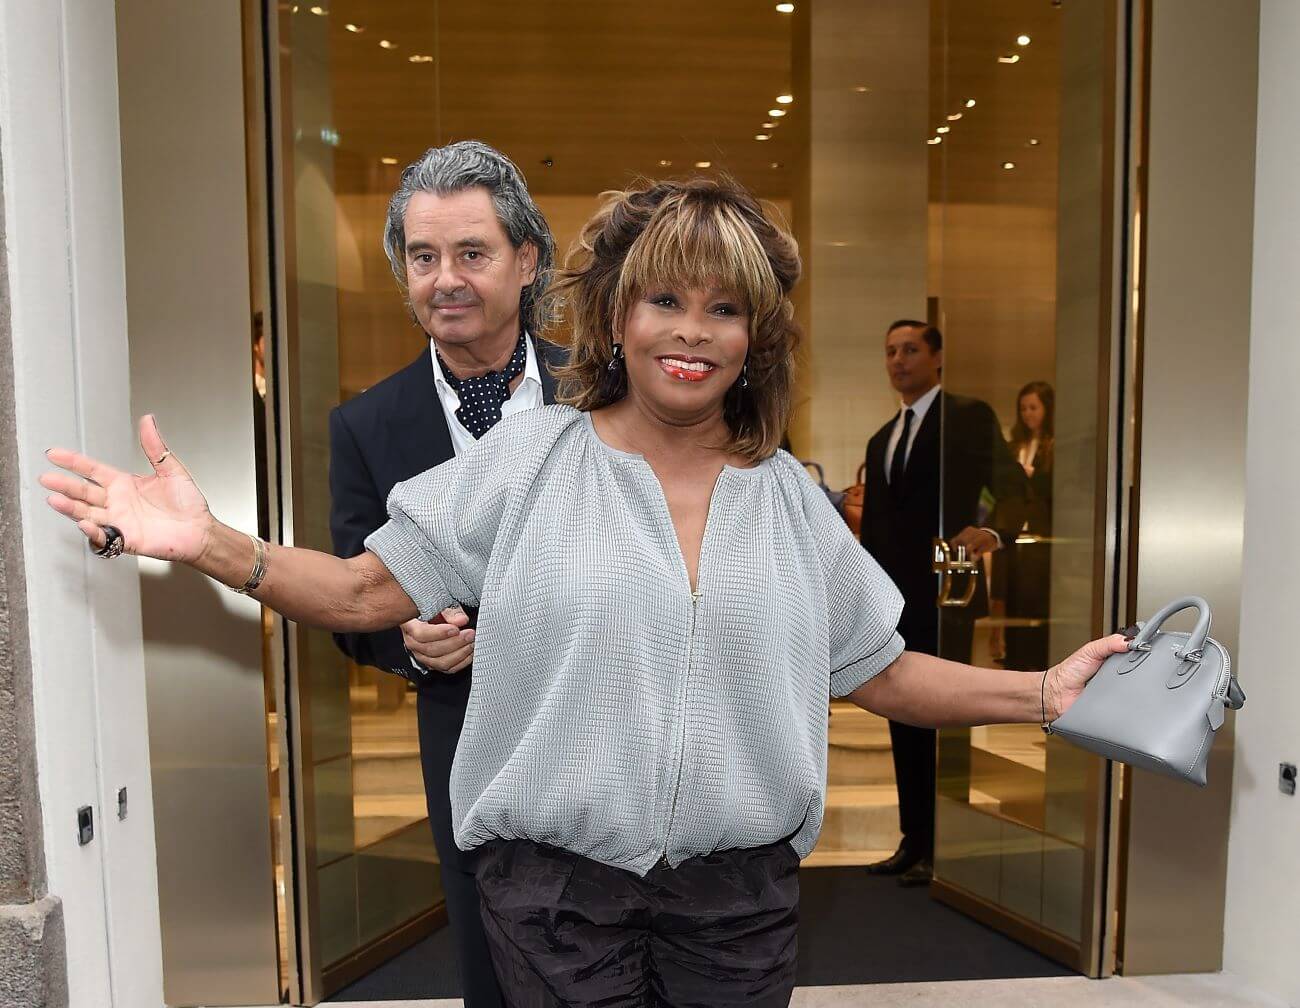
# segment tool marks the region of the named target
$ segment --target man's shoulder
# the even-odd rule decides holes
[[[542,337],[534,336],[533,340],[535,349],[540,362],[553,365],[567,364],[569,357],[569,348],[550,341]]]
[[[868,439],[868,448],[870,449],[874,443],[883,440],[887,440],[896,422],[897,417],[891,417]]]
[[[991,406],[985,401],[979,398],[954,394],[945,391],[943,395],[944,411],[950,414],[980,414],[995,415]]]
[[[418,357],[412,363],[372,385],[360,393],[334,408],[351,426],[363,425],[374,422],[419,389],[423,389],[429,396],[434,394],[432,366],[427,351]]]

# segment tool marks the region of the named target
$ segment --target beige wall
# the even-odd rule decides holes
[[[241,22],[238,5],[172,5],[164,18],[154,2],[123,0],[117,4],[122,171],[132,404],[135,413],[156,412],[164,435],[195,476],[215,514],[237,529],[256,530],[251,337]],[[260,607],[185,567],[139,562],[155,809],[165,993],[169,1004],[233,1004],[274,1001],[278,994]]]
[[[925,318],[927,286],[927,122],[929,43],[929,8],[909,0],[882,0],[865,5],[857,0],[824,0],[811,8],[809,220],[799,226],[809,236],[804,251],[812,297],[807,309],[807,370],[804,387],[810,398],[797,431],[807,431],[807,442],[794,445],[802,457],[823,463],[828,484],[840,488],[852,482],[869,437],[898,407],[884,374],[881,349],[885,327],[898,317]],[[870,81],[872,92],[859,95],[853,87]]]
[[[1014,424],[1017,392],[1027,381],[1042,380],[1055,384],[1057,238],[1055,209],[1003,203],[929,205],[930,236],[929,261],[930,293],[941,297],[945,352],[944,385],[949,391],[982,399],[992,406],[1006,431]],[[883,335],[879,334],[872,361],[883,375]]]
[[[1294,392],[1300,369],[1300,290],[1295,281],[1300,272],[1300,201],[1295,182],[1295,165],[1300,162],[1300,141],[1294,128],[1295,110],[1300,104],[1300,77],[1293,58],[1300,45],[1300,8],[1290,0],[1266,0],[1261,4],[1258,127],[1256,152],[1253,281],[1250,326],[1249,433],[1246,452],[1246,503],[1239,669],[1250,702],[1237,716],[1224,949],[1224,968],[1293,1005],[1300,1004],[1300,962],[1294,945],[1300,930],[1300,860],[1300,797],[1282,795],[1277,786],[1279,762],[1300,763],[1300,734],[1297,730],[1300,684],[1294,655],[1295,585],[1288,558],[1295,538],[1296,504],[1300,499],[1300,468],[1296,464],[1295,434],[1300,430],[1300,402]],[[1240,339],[1229,339],[1240,354]]]
[[[1258,6],[1253,1],[1226,5],[1214,0],[1154,0],[1151,31],[1142,381],[1136,606],[1140,618],[1148,616],[1174,597],[1192,593],[1204,596],[1214,609],[1214,635],[1235,653],[1238,645],[1246,445],[1247,361],[1242,339],[1250,313]],[[1124,798],[1131,812],[1127,850],[1123,967],[1129,974],[1216,970],[1221,965],[1234,718],[1230,715],[1212,750],[1206,790],[1134,769]]]

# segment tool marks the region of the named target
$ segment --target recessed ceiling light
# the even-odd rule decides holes
[[[407,58],[410,63],[431,63],[435,60],[431,55],[419,54],[413,54]]]
[[[397,48],[397,44],[389,40],[385,39],[379,42],[379,46],[387,50],[392,50]]]
[[[934,131],[938,134],[945,134],[950,132],[950,127],[946,126],[940,126]]]
[[[1008,161],[1002,162],[1002,168],[1009,171],[1015,169],[1016,166],[1014,162]]]
[[[942,136],[936,136],[929,139],[925,142],[929,145],[937,145],[942,143]]]
[[[1039,139],[1035,138],[1031,138],[1027,141],[1029,146],[1038,146],[1040,143]]]
[[[787,114],[785,109],[768,109],[768,115],[775,118],[783,117]]]
[[[672,161],[667,159],[661,159],[658,163],[660,167],[672,167]]]
[[[1028,45],[1032,42],[1030,36],[1022,34],[1017,37],[1017,44],[1023,47]]]
[[[759,133],[754,136],[755,141],[766,141],[771,139],[770,135],[765,133]]]
[[[309,8],[311,13],[315,15],[322,16],[326,15],[328,12],[324,7],[317,5]]]
[[[711,167],[711,161],[695,161],[695,167],[698,168],[706,169]]]
[[[965,107],[969,109],[975,107],[976,103],[976,100],[972,98],[966,100]]]
[[[777,162],[773,162],[769,164],[771,169],[778,169],[782,167],[781,163]]]
[[[775,122],[765,122],[761,125],[763,129],[768,130],[774,129],[778,124]]]
[[[777,12],[785,14],[793,13],[795,9],[795,5],[792,3],[778,3],[775,8]]]
[[[346,30],[353,33],[360,33],[364,31],[364,27],[351,23],[345,25]]]
[[[788,94],[777,95],[776,102],[779,104],[791,104],[794,100],[793,95]]]
[[[863,85],[858,85],[853,88],[854,92],[861,94],[869,93],[871,89],[867,86]]]
[[[998,62],[1004,64],[1013,64],[1019,62],[1020,58],[1019,54],[1013,54],[1009,56],[998,57]]]
[[[946,117],[948,121],[956,121],[960,120],[963,116],[963,114],[959,112],[960,113],[951,114]]]
[[[380,158],[381,163],[385,165],[396,165],[399,160],[393,157],[385,156]]]

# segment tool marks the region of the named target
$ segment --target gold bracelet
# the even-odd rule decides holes
[[[267,554],[264,542],[259,537],[251,536],[254,546],[255,555],[253,568],[245,583],[239,587],[231,586],[231,590],[237,593],[246,595],[257,589],[264,579],[268,569],[267,560]]]

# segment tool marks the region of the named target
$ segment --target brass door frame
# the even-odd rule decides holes
[[[1104,81],[1105,124],[1103,131],[1103,205],[1111,207],[1104,219],[1101,276],[1110,278],[1101,293],[1101,344],[1105,358],[1098,369],[1097,426],[1107,450],[1097,452],[1098,507],[1095,512],[1095,542],[1101,545],[1094,557],[1092,621],[1096,636],[1126,625],[1131,607],[1129,585],[1133,553],[1132,495],[1136,468],[1135,426],[1137,345],[1136,286],[1140,186],[1135,156],[1141,137],[1145,84],[1142,38],[1144,23],[1140,2],[1113,0],[1106,7],[1107,64]],[[1083,919],[1078,943],[940,878],[930,884],[933,897],[1093,979],[1111,976],[1115,971],[1121,885],[1119,872],[1122,766],[1097,758],[1089,767],[1086,787]]]

